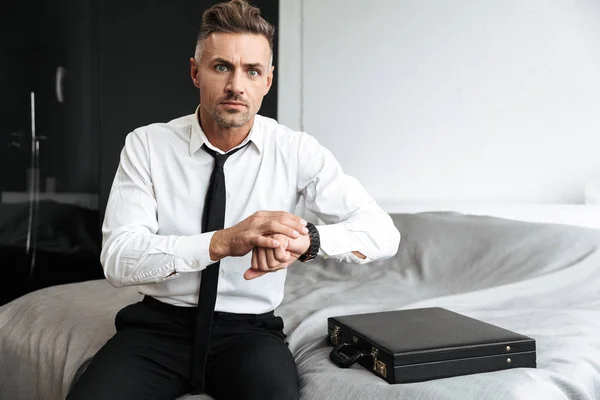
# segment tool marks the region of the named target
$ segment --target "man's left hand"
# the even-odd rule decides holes
[[[310,237],[307,235],[301,235],[297,238],[293,239],[281,234],[277,234],[272,236],[274,240],[280,241],[280,245],[277,249],[256,247],[253,250],[251,267],[244,274],[244,278],[248,280],[257,278],[269,272],[273,272],[282,269],[286,268],[294,262],[299,257],[307,251],[310,245]]]

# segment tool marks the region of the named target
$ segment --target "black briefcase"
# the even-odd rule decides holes
[[[349,315],[328,318],[328,336],[330,344],[336,347],[330,352],[330,359],[337,365],[344,368],[358,363],[389,383],[408,383],[448,377],[523,367],[536,368],[536,347],[534,339],[442,308],[423,308],[396,311]]]

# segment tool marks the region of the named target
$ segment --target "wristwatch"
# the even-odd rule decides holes
[[[320,248],[320,238],[319,233],[317,229],[313,223],[307,222],[306,226],[308,230],[308,234],[310,239],[310,244],[308,250],[298,258],[299,261],[304,262],[309,262],[313,260],[317,255]]]

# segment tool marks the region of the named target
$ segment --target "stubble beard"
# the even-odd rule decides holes
[[[228,129],[231,128],[238,128],[243,126],[251,119],[250,110],[248,109],[244,112],[237,110],[222,110],[214,109],[212,117],[219,127]]]

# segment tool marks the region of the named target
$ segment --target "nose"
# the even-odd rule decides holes
[[[243,72],[237,69],[232,73],[230,74],[230,78],[226,87],[227,93],[236,96],[244,94],[244,85]]]

